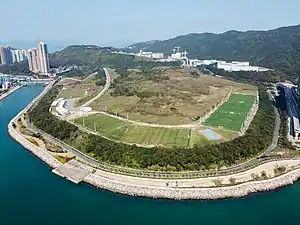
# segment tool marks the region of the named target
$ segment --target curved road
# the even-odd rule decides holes
[[[105,73],[106,77],[106,83],[102,91],[96,96],[92,99],[87,102],[81,106],[79,107],[86,107],[93,103],[96,100],[102,96],[109,88],[111,84],[111,78],[110,76],[107,68],[104,68]]]

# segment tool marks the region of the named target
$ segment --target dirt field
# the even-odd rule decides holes
[[[116,79],[116,84],[100,99],[95,102],[92,106],[94,110],[103,111],[107,111],[113,113],[117,113],[122,116],[127,117],[132,120],[151,123],[162,124],[168,124],[173,125],[191,123],[208,112],[225,97],[227,96],[230,90],[241,93],[254,94],[258,88],[250,85],[242,84],[211,76],[201,74],[196,76],[184,69],[160,69],[158,70],[146,71],[144,75],[142,71],[131,71],[129,76],[121,79]],[[122,94],[124,89],[126,94]]]

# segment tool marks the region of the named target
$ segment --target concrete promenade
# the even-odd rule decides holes
[[[155,198],[164,198],[182,200],[189,200],[187,199],[200,200],[220,199],[229,198],[236,198],[245,196],[256,192],[260,192],[273,190],[283,186],[292,184],[300,178],[300,169],[297,169],[279,177],[267,180],[250,182],[237,185],[229,186],[225,187],[205,188],[189,188],[167,187],[159,187],[148,185],[138,185],[122,182],[117,180],[113,180],[107,177],[91,174],[84,179],[86,182],[91,184],[97,187],[115,192],[133,196],[139,196]]]

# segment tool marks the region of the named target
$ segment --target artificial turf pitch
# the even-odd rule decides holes
[[[204,123],[205,126],[208,126],[220,128],[236,131],[240,131],[241,127],[245,120],[249,111],[250,111],[252,105],[255,100],[256,96],[251,95],[233,94],[232,94],[227,102],[226,102],[219,107]]]

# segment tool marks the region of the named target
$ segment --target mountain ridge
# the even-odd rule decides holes
[[[281,70],[293,77],[297,76],[300,72],[300,25],[294,25],[263,31],[265,30],[254,31],[256,30],[242,31],[230,30],[220,34],[210,33],[190,33],[165,40],[152,43],[148,42],[139,43],[138,47],[132,48],[131,51],[138,52],[141,48],[143,51],[162,52],[165,54],[171,54],[174,47],[176,46],[180,46],[182,50],[188,51],[188,58],[208,59],[233,60],[248,61],[253,64],[273,69]]]

